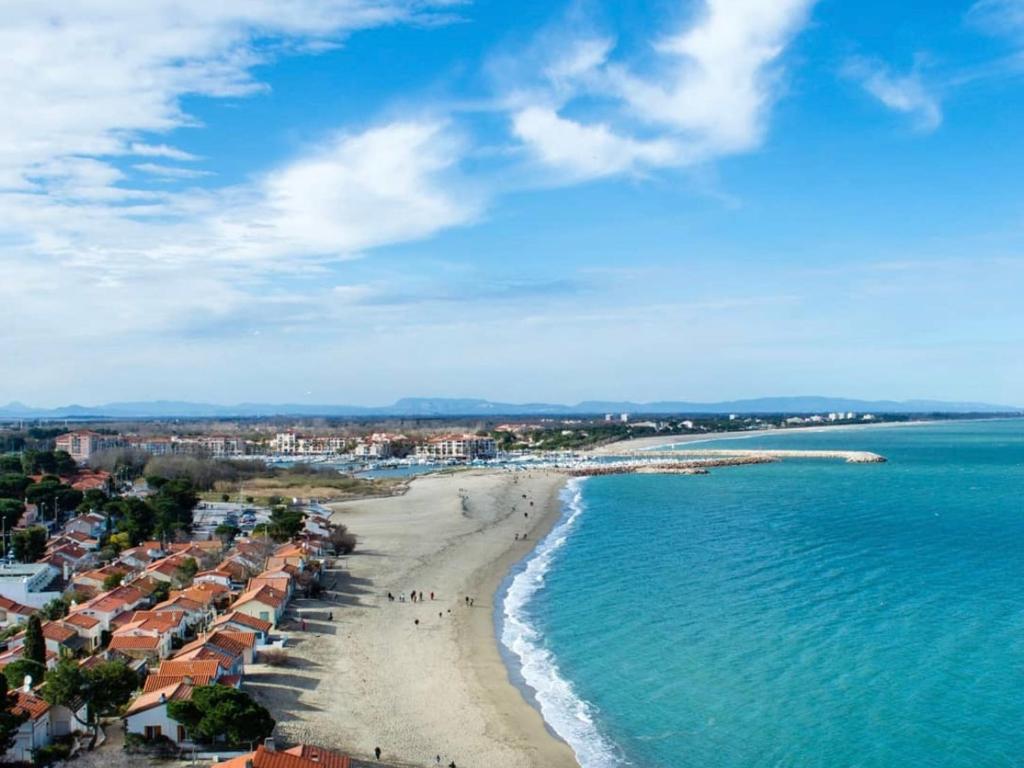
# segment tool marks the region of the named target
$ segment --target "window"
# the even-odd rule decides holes
[[[161,726],[145,726],[144,731],[144,735],[147,740],[151,740],[160,737],[162,734],[162,730]]]

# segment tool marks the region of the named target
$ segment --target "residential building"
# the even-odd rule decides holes
[[[423,458],[442,461],[448,460],[463,461],[494,458],[497,454],[497,444],[493,438],[468,434],[459,435],[445,435],[432,438],[416,446],[416,455]]]
[[[92,455],[100,451],[122,446],[124,442],[119,436],[102,434],[89,430],[78,430],[58,436],[55,441],[55,449],[66,451],[77,463],[86,463]]]
[[[14,564],[0,563],[0,596],[14,602],[34,608],[40,608],[51,600],[61,596],[61,592],[51,586],[60,574],[60,569],[46,563],[36,563]]]

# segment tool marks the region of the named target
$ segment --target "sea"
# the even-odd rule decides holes
[[[885,465],[806,460],[716,469],[706,476],[624,475],[572,480],[563,493],[564,515],[554,530],[507,579],[496,619],[512,677],[541,711],[550,728],[570,744],[583,768],[640,767],[752,768],[757,766],[974,768],[1024,766],[1024,419],[791,432],[703,444],[716,447],[868,450],[887,456]]]

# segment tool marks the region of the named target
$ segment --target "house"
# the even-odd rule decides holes
[[[100,620],[80,612],[72,612],[63,621],[64,625],[74,630],[83,641],[85,650],[90,653],[99,648],[102,642],[103,627]]]
[[[129,611],[133,611],[141,606],[147,601],[147,597],[140,591],[130,586],[121,586],[109,592],[100,595],[76,608],[74,612],[80,612],[99,620],[106,631],[112,631],[112,623],[118,616]]]
[[[276,626],[284,613],[287,602],[286,594],[268,586],[263,586],[257,589],[247,592],[240,596],[231,607],[233,611],[249,615]]]
[[[268,739],[266,744],[258,746],[255,751],[243,754],[225,761],[214,763],[212,768],[350,768],[350,757],[315,746],[302,744],[289,749],[278,751],[272,739]]]
[[[153,612],[170,611],[179,611],[184,612],[186,625],[192,629],[206,625],[215,615],[213,609],[208,606],[185,597],[178,595],[153,607]]]
[[[210,583],[222,586],[226,589],[230,590],[233,583],[232,572],[228,570],[221,570],[219,567],[214,569],[200,572],[193,579],[193,584]]]
[[[155,662],[171,655],[174,637],[183,638],[186,630],[184,611],[136,611],[123,623],[119,623],[125,614],[118,618],[119,625],[115,631],[108,646],[108,650],[119,652],[128,657]]]
[[[201,648],[209,648],[233,657],[240,658],[243,665],[252,663],[254,659],[254,652],[257,640],[257,633],[228,629],[218,629],[184,646],[176,657],[185,657],[194,650]]]
[[[70,484],[73,489],[83,492],[91,490],[98,490],[104,493],[108,493],[112,487],[112,478],[109,472],[101,470],[94,470],[90,471],[82,471],[70,480]]]
[[[187,700],[191,698],[193,686],[183,682],[178,682],[158,689],[143,693],[130,703],[123,717],[125,729],[128,733],[138,734],[149,740],[165,736],[180,745],[187,740],[184,727],[168,715],[167,706],[169,701]]]
[[[217,618],[213,623],[214,628],[233,630],[243,632],[250,632],[255,634],[257,638],[257,645],[265,645],[269,643],[272,624],[268,621],[264,621],[240,612],[233,611]]]
[[[83,572],[75,575],[72,580],[72,587],[94,595],[102,591],[107,580],[114,577],[126,578],[133,570],[127,566],[120,564],[112,564],[101,568]]]
[[[33,752],[50,744],[54,736],[50,715],[51,707],[44,699],[33,692],[29,684],[19,689],[8,692],[10,710],[15,714],[27,717],[16,733],[14,744],[3,756],[3,762],[20,762],[28,764],[33,763]]]
[[[144,542],[138,546],[121,551],[118,560],[134,570],[144,569],[157,560],[163,557],[164,553],[159,542]]]
[[[143,660],[154,664],[160,659],[165,658],[170,654],[171,648],[170,635],[162,636],[158,634],[115,634],[111,639],[107,647],[108,652],[120,654],[129,658]]]
[[[250,579],[246,587],[247,592],[257,590],[265,586],[270,587],[285,595],[286,600],[290,600],[293,594],[293,580],[290,574],[279,571],[268,571],[262,573],[258,576]]]
[[[0,626],[5,628],[17,624],[22,624],[26,623],[29,617],[35,613],[35,609],[0,596]]]
[[[91,512],[85,514],[79,515],[68,521],[64,526],[64,531],[68,534],[75,533],[82,534],[90,538],[97,539],[103,535],[106,524],[106,517],[97,513]]]
[[[189,660],[167,660],[162,662],[157,672],[149,674],[144,683],[143,692],[147,693],[181,682],[194,686],[200,686],[209,685],[220,681],[223,675],[223,668],[214,660],[193,661]]]
[[[240,677],[243,672],[244,659],[242,655],[238,655],[217,645],[209,644],[202,641],[196,641],[195,645],[185,647],[174,656],[175,661],[215,661],[221,668],[221,677]]]

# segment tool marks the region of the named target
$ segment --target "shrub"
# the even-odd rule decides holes
[[[258,661],[273,667],[286,667],[289,663],[289,656],[286,651],[279,649],[271,649],[260,652]]]

